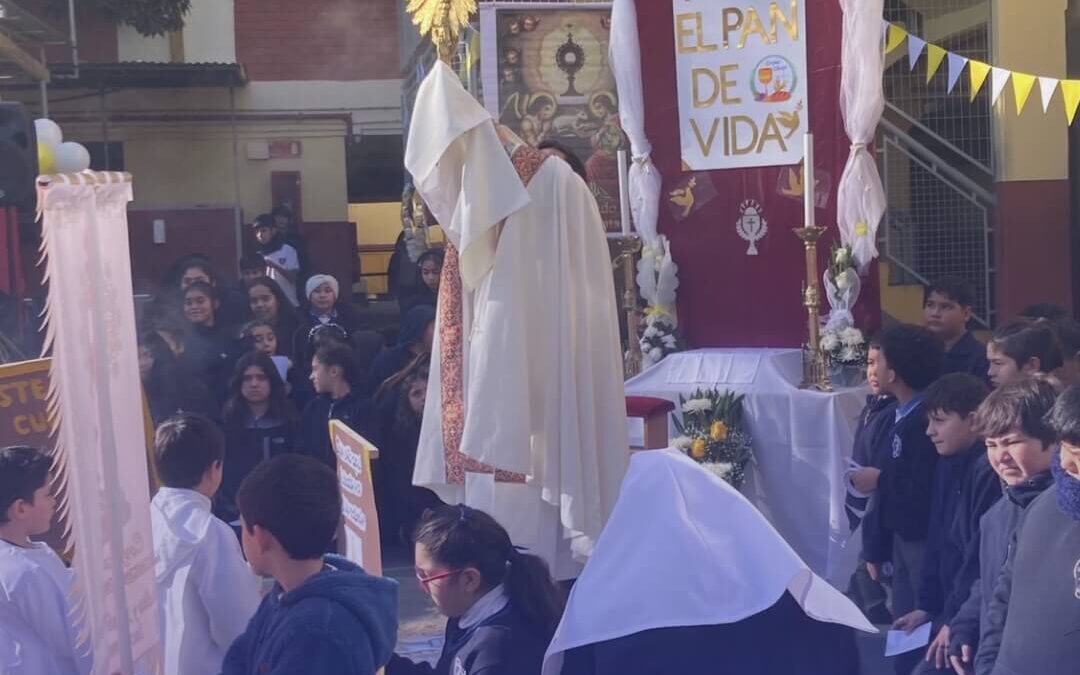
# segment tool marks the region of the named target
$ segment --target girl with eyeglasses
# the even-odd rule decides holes
[[[563,602],[543,560],[514,547],[505,529],[486,513],[461,505],[440,507],[426,512],[415,534],[416,578],[441,613],[449,618],[443,651],[436,666],[415,663],[395,655],[387,666],[386,675],[539,675],[545,651],[560,619]]]

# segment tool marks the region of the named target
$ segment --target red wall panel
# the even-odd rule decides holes
[[[677,223],[664,203],[661,207],[660,231],[670,238],[674,257],[679,267],[679,318],[681,328],[692,347],[737,346],[776,347],[797,346],[807,338],[806,314],[801,304],[800,285],[806,274],[802,244],[790,230],[803,224],[802,203],[778,195],[778,176],[787,166],[699,173],[711,180],[717,194],[705,207]],[[840,237],[836,226],[836,187],[850,148],[839,110],[840,59],[842,12],[834,0],[810,0],[806,10],[810,101],[807,109],[815,143],[816,169],[830,173],[832,186],[827,208],[816,210],[817,224],[829,227],[819,246],[819,257],[823,273],[831,241]],[[664,177],[664,197],[682,181],[672,5],[670,0],[639,0],[636,4],[640,29],[647,132],[654,149],[653,159]],[[759,256],[746,256],[747,244],[736,231],[740,203],[751,198],[763,205],[769,232],[757,245]],[[876,265],[864,281],[856,316],[861,328],[874,329],[881,323]]]

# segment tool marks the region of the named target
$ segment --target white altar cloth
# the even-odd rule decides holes
[[[839,389],[829,393],[801,390],[801,351],[790,349],[709,349],[673,354],[626,384],[626,395],[665,398],[677,404],[680,393],[687,398],[698,388],[716,388],[745,394],[743,418],[752,437],[757,466],[752,466],[742,492],[754,503],[814,572],[843,590],[856,566],[861,544],[859,535],[851,535],[844,509],[845,488],[842,477],[851,456],[854,431],[869,389],[864,387]],[[631,446],[640,445],[643,434],[641,420],[629,420]],[[669,436],[677,435],[669,420]]]

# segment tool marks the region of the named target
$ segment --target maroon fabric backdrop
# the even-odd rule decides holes
[[[684,179],[681,170],[673,17],[671,0],[638,0],[636,4],[640,30],[647,132],[653,147],[653,159],[665,179],[659,230],[669,237],[679,272],[678,306],[680,329],[693,347],[745,346],[754,347],[795,347],[807,339],[806,310],[801,306],[800,285],[806,274],[802,244],[790,230],[803,224],[802,203],[777,194],[778,176],[787,166],[697,173],[710,178],[717,194],[706,206],[677,223],[668,208],[666,195]],[[828,207],[816,211],[817,225],[829,227],[819,246],[820,273],[824,271],[831,242],[840,237],[836,225],[836,188],[850,149],[839,108],[842,13],[837,0],[808,0],[806,9],[810,98],[808,108],[811,129],[815,138],[815,169],[832,174]],[[736,231],[740,203],[748,198],[760,202],[768,227],[767,236],[756,244],[760,255],[746,256],[747,244]],[[855,314],[860,327],[872,331],[881,323],[876,263],[864,283]]]

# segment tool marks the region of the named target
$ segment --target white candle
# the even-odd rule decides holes
[[[631,224],[628,183],[628,166],[627,153],[624,149],[617,152],[618,162],[619,189],[620,205],[620,222],[623,236],[629,236],[631,232]]]
[[[815,191],[813,135],[808,131],[804,136],[804,174],[803,178],[804,194],[804,227],[815,227]]]

